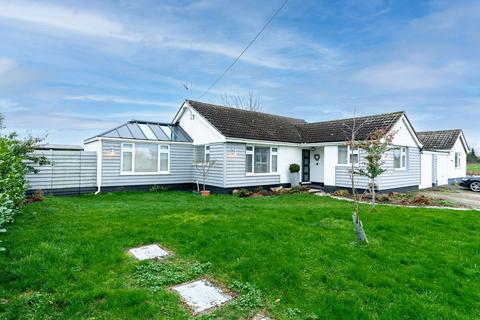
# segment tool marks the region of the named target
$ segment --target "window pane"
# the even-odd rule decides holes
[[[128,151],[133,150],[133,144],[123,144],[123,150]]]
[[[246,149],[248,151],[253,151],[253,147],[251,146],[247,146]]]
[[[395,148],[397,149],[393,149],[394,161],[394,168],[401,168],[401,149],[399,148]]]
[[[402,168],[406,168],[406,155],[404,155],[406,154],[402,155]]]
[[[350,157],[350,163],[357,164],[359,161],[359,155],[357,154],[351,154]]]
[[[165,172],[169,171],[168,164],[168,160],[169,154],[167,153],[160,153],[160,171],[164,171]]]
[[[253,159],[253,155],[251,154],[247,154],[246,157],[246,171],[247,173],[251,173],[253,172],[252,163]]]
[[[277,170],[278,156],[276,155],[272,155],[272,172],[277,172]]]
[[[157,172],[158,158],[158,146],[155,144],[136,144],[135,149],[135,172]]]
[[[207,153],[205,155],[205,161],[208,162],[210,161],[210,155],[211,154]]]
[[[269,165],[270,155],[270,148],[266,147],[256,147],[254,150],[254,172],[257,173],[268,173],[269,171],[270,163]]]
[[[195,161],[198,162],[203,162],[205,158],[205,149],[204,145],[199,145],[201,146],[195,146]]]
[[[122,171],[125,172],[131,172],[132,170],[132,152],[123,152],[122,159]]]
[[[339,146],[338,149],[338,164],[348,164],[348,150],[347,146]]]
[[[272,148],[272,152],[278,152],[278,148]]]

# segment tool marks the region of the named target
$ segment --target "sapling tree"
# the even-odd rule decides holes
[[[394,136],[393,132],[388,133],[383,129],[378,129],[371,133],[368,139],[357,143],[358,148],[362,149],[365,155],[364,157],[366,161],[365,165],[355,170],[356,174],[367,177],[369,180],[369,187],[372,197],[372,206],[376,207],[376,181],[377,177],[384,173],[387,170],[382,166],[386,163],[382,160],[384,154],[388,151],[392,142]]]
[[[203,180],[203,191],[206,191],[206,180],[207,180],[210,169],[215,164],[215,160],[207,160],[203,161],[194,161],[194,164],[197,169],[201,171],[202,176]]]

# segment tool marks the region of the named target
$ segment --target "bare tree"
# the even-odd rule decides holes
[[[356,235],[359,242],[368,243],[368,239],[364,230],[362,221],[360,219],[360,203],[362,199],[362,195],[358,196],[356,188],[356,181],[355,177],[357,173],[356,167],[356,161],[349,160],[351,164],[350,173],[352,194],[354,201],[355,206],[352,218]],[[346,135],[346,143],[350,150],[349,157],[350,159],[354,159],[355,155],[356,155],[355,150],[359,148],[360,144],[356,139],[357,132],[365,125],[367,121],[360,122],[359,124],[355,114],[351,126],[344,124],[347,129],[343,130]]]
[[[222,101],[224,106],[236,108],[245,110],[254,111],[262,111],[263,109],[262,103],[260,99],[252,92],[254,91],[249,91],[245,96],[237,95],[231,95],[225,94],[221,96]]]

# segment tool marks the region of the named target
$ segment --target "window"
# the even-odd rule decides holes
[[[265,147],[261,146],[246,146],[246,174],[263,174],[274,173],[278,172],[278,148]]]
[[[272,155],[271,156],[271,171],[272,173],[276,173],[278,170],[278,148],[272,148],[271,151]]]
[[[122,147],[122,172],[133,172],[133,144],[123,144]]]
[[[195,146],[195,161],[198,162],[206,162],[210,161],[210,146],[206,145],[197,145],[199,146]]]
[[[338,149],[338,164],[348,164],[348,147],[346,146],[339,146]]]
[[[135,144],[135,148],[134,159],[135,157],[134,166],[134,172],[143,172],[150,173],[158,171],[158,146],[154,144]]]
[[[161,145],[150,143],[122,143],[121,168],[121,172],[124,174],[140,174],[163,173],[169,173],[169,152],[170,150],[168,145]]]
[[[455,155],[455,168],[460,168],[461,166],[461,154],[460,152],[456,152]]]
[[[354,163],[354,164],[358,164],[359,162],[359,150],[360,149],[356,148],[352,151],[350,147],[348,146],[339,146],[338,149],[338,164],[341,165],[346,165]]]
[[[401,169],[406,169],[407,165],[407,148],[405,147],[399,147],[401,148],[397,148],[393,149],[394,163],[394,169],[403,170]]]

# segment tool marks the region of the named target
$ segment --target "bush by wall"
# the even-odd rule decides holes
[[[5,226],[13,222],[14,216],[20,209],[24,203],[27,189],[27,182],[25,177],[26,173],[35,171],[33,164],[45,164],[48,162],[45,158],[36,156],[32,153],[41,139],[30,137],[24,140],[18,138],[15,132],[7,135],[0,135],[0,233],[6,232]],[[0,252],[6,249],[0,245]]]

